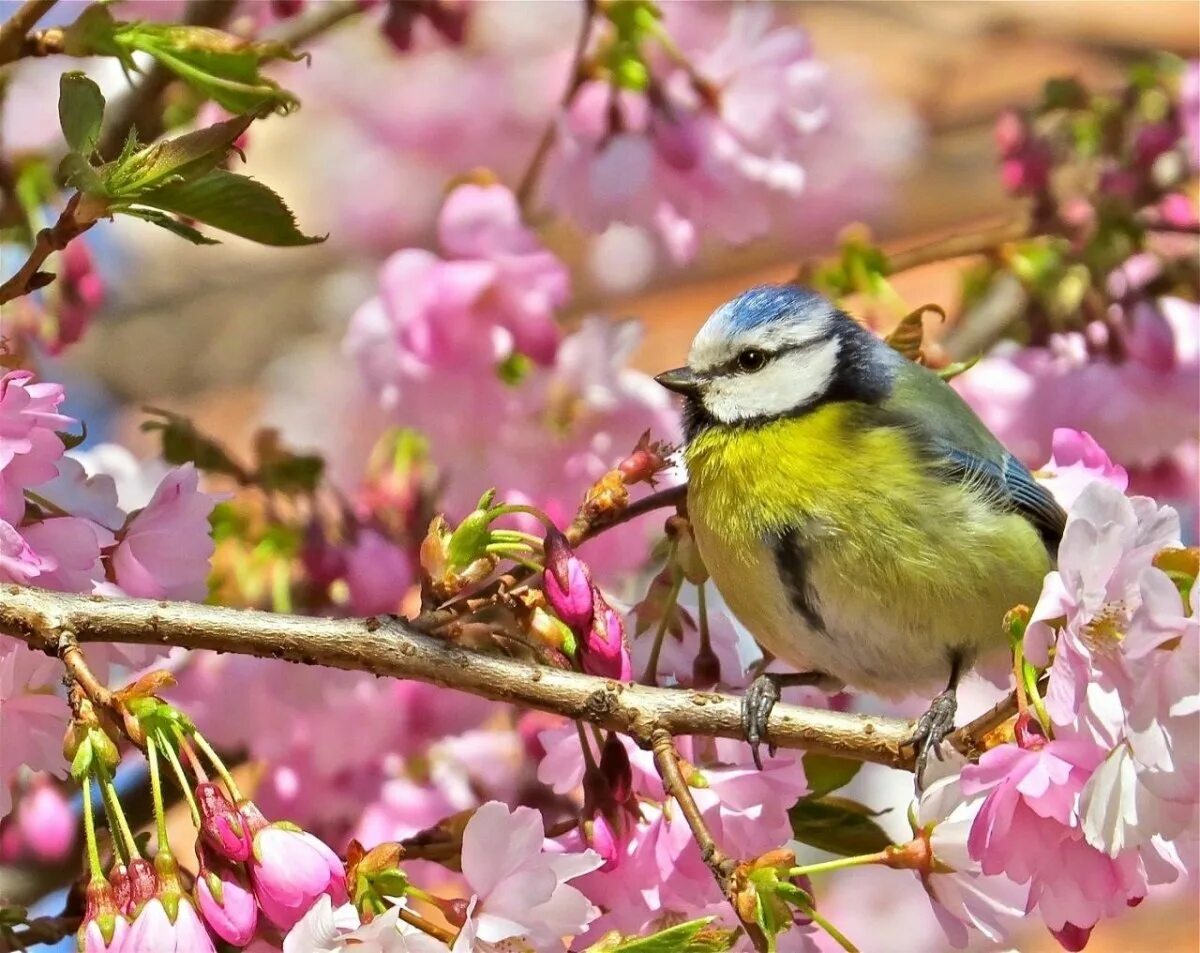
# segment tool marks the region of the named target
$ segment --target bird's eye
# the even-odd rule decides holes
[[[764,351],[754,348],[749,348],[741,352],[737,358],[737,364],[740,370],[747,372],[754,372],[762,368],[765,364],[767,360],[767,356]]]

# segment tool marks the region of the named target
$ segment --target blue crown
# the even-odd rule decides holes
[[[763,284],[747,290],[718,309],[712,316],[712,323],[723,325],[730,335],[752,330],[773,323],[791,323],[803,320],[814,308],[826,313],[830,307],[827,301],[815,292],[795,285],[781,284]]]

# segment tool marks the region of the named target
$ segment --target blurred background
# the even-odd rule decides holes
[[[149,456],[158,444],[137,430],[146,405],[179,411],[239,449],[263,423],[278,425],[292,444],[320,443],[343,423],[355,366],[339,356],[349,315],[375,293],[377,268],[389,254],[404,246],[433,246],[433,223],[448,178],[485,164],[509,184],[518,178],[557,103],[567,65],[564,37],[573,33],[578,12],[573,3],[478,2],[462,45],[428,44],[399,55],[364,17],[349,17],[307,45],[312,62],[285,65],[272,73],[304,103],[295,115],[254,124],[245,149],[250,173],[273,186],[291,204],[305,232],[330,235],[326,244],[282,251],[230,239],[218,247],[193,247],[129,219],[95,229],[88,238],[108,291],[88,336],[43,373],[68,385],[68,412],[88,420],[93,440],[118,440]],[[694,331],[715,306],[754,283],[790,279],[803,261],[831,252],[849,222],[864,222],[887,249],[902,249],[1012,216],[1014,207],[998,176],[993,128],[1000,109],[1032,103],[1050,77],[1074,76],[1093,88],[1120,85],[1130,66],[1158,50],[1193,59],[1200,51],[1200,23],[1195,2],[795,2],[776,5],[806,31],[838,97],[838,118],[824,154],[810,158],[810,200],[795,225],[739,248],[703,244],[694,263],[675,268],[648,234],[624,225],[590,236],[545,216],[544,238],[572,269],[573,294],[563,320],[572,325],[588,314],[639,318],[646,330],[632,363],[649,373],[680,364]],[[1182,895],[1097,928],[1089,950],[1200,950],[1196,899]],[[34,149],[58,135],[54,106],[59,62],[25,61],[11,78],[0,138],[9,150]],[[946,261],[907,271],[893,281],[907,302],[954,303],[962,262]],[[883,891],[875,910],[870,872],[850,882],[881,925],[901,916]],[[123,5],[151,18],[173,15],[180,5],[142,1]],[[1058,949],[1038,923],[1020,950]],[[104,86],[118,100],[125,79],[104,63]],[[243,2],[226,28],[260,14]],[[54,15],[67,22],[75,4],[61,3]],[[2,274],[16,267],[5,248]],[[333,13],[339,4],[308,4]],[[15,4],[0,3],[1,19]]]

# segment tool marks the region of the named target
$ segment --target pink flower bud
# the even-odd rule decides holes
[[[203,840],[220,856],[232,861],[244,861],[251,855],[251,835],[244,817],[232,805],[218,786],[209,782],[198,783],[195,794],[202,818],[200,830]]]
[[[1135,165],[1147,170],[1159,156],[1173,148],[1179,139],[1179,130],[1173,123],[1167,122],[1151,123],[1139,130],[1134,139],[1133,151]]]
[[[76,936],[78,950],[82,953],[116,953],[123,949],[130,924],[118,907],[115,892],[111,884],[101,879],[89,883],[86,894],[85,915]]]
[[[607,783],[611,798],[618,804],[626,804],[635,797],[633,787],[634,783],[631,765],[626,747],[616,733],[610,732],[601,751],[599,769]]]
[[[618,867],[623,855],[624,844],[602,813],[597,813],[591,821],[584,825],[587,844],[605,861],[599,870],[606,872],[612,871]]]
[[[218,873],[210,870],[202,871],[195,884],[195,900],[203,919],[215,934],[235,947],[242,947],[248,944],[256,931],[258,919],[258,909],[254,894],[231,869],[224,868]]]
[[[124,866],[118,864],[111,869],[108,876],[108,880],[113,889],[116,908],[123,913],[132,913],[132,889],[128,871]]]
[[[1193,228],[1200,224],[1200,217],[1193,202],[1184,194],[1176,192],[1167,195],[1161,200],[1158,206],[1158,211],[1162,218],[1164,224],[1178,228]]]
[[[593,675],[625,681],[632,681],[632,662],[628,646],[623,622],[619,614],[608,605],[598,590],[593,588],[595,608],[592,624],[582,641],[581,659],[584,671]]]
[[[250,870],[254,892],[265,916],[280,929],[287,930],[296,924],[321,894],[329,894],[336,906],[347,900],[344,866],[330,848],[311,834],[289,825],[277,822],[262,829],[254,836],[253,853]]]
[[[43,861],[52,862],[64,858],[70,851],[75,841],[77,825],[69,804],[58,787],[50,782],[36,785],[21,801],[17,821],[23,839],[33,856]]]
[[[544,590],[548,601],[558,618],[581,634],[592,625],[595,603],[590,573],[587,566],[574,554],[562,533],[552,529],[547,533],[544,544],[546,569],[543,577]]]
[[[1006,190],[1015,195],[1028,195],[1045,190],[1049,183],[1051,164],[1051,158],[1049,150],[1044,143],[1034,141],[1018,153],[1003,160],[1001,164],[1001,180]]]
[[[162,899],[156,897],[147,902],[135,919],[120,949],[120,953],[215,953],[214,945],[190,900],[181,895],[176,894]],[[174,917],[169,911],[174,907]]]
[[[289,18],[297,15],[302,12],[305,5],[305,0],[270,0],[272,13],[278,18],[283,19]]]

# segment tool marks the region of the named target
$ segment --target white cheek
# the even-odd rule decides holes
[[[736,374],[714,380],[705,390],[703,400],[706,410],[722,423],[733,423],[757,418],[781,416],[817,398],[827,390],[833,378],[837,363],[838,342],[828,339],[817,346],[787,353],[773,360],[760,371],[750,374]]]

